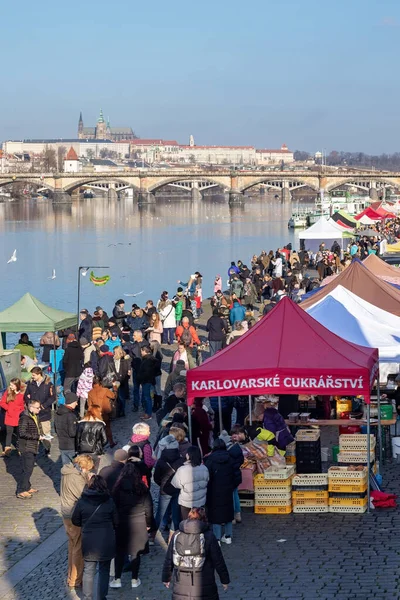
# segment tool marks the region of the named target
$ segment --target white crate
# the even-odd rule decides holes
[[[338,457],[338,463],[367,463],[367,453],[363,451],[361,452],[339,452]],[[373,462],[375,458],[375,453],[371,451],[370,456],[370,461]]]
[[[255,503],[260,504],[259,500],[290,500],[292,496],[291,489],[287,490],[286,488],[276,488],[272,491],[268,491],[257,489],[255,492]],[[286,491],[280,491],[284,489]]]
[[[329,480],[334,479],[346,479],[344,478],[353,479],[359,479],[361,480],[367,477],[367,468],[365,467],[361,470],[350,470],[349,467],[335,467],[337,466],[329,468],[328,472],[328,476]]]
[[[285,467],[280,468],[276,467],[270,467],[264,471],[264,478],[267,480],[271,479],[272,480],[284,480],[292,476],[295,472],[295,465],[288,465]]]
[[[367,511],[367,505],[363,506],[331,506],[333,505],[329,506],[329,512],[332,513],[346,513],[350,514],[351,513],[355,514],[364,513]]]
[[[292,480],[292,486],[317,486],[328,485],[328,474],[322,473],[315,473],[311,474],[299,474],[294,476]]]

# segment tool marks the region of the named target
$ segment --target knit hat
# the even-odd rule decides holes
[[[121,449],[119,449],[114,452],[114,460],[118,461],[119,462],[123,462],[127,460],[128,458],[128,454],[125,450]]]
[[[226,430],[222,430],[218,438],[225,442],[225,444],[228,449],[232,444],[231,436],[230,436]]]
[[[181,369],[185,369],[185,362],[183,360],[179,359],[176,363],[175,369],[176,368],[177,370],[177,368]]]
[[[83,336],[80,340],[81,347],[82,346],[84,346],[89,344],[88,340],[84,337]]]
[[[96,306],[96,311],[98,311],[103,310],[101,306]]]
[[[126,304],[124,303],[126,302],[122,299],[120,299],[116,301],[116,305]]]
[[[67,405],[71,404],[75,402],[79,402],[79,399],[76,394],[70,391],[66,392],[65,393],[65,404]]]
[[[109,352],[109,347],[106,345],[104,344],[99,348],[100,352],[105,353]]]
[[[179,448],[179,444],[177,440],[173,435],[169,434],[162,439],[162,446],[166,449],[175,449]]]

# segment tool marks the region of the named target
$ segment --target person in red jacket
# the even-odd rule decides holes
[[[20,415],[25,409],[24,396],[25,386],[19,378],[12,378],[8,388],[4,393],[0,402],[0,406],[5,412],[6,438],[6,442],[4,452],[1,453],[1,456],[9,456],[12,450],[11,444],[13,434],[17,435],[18,424]]]
[[[210,433],[213,428],[207,413],[203,406],[203,398],[194,398],[194,405],[192,408],[192,441],[193,445],[200,445],[203,456],[209,453],[210,447],[209,443]]]
[[[176,329],[176,336],[178,343],[180,342],[184,343],[186,347],[193,348],[194,344],[200,345],[200,340],[194,326],[190,326],[188,317],[183,317],[182,321],[182,325],[179,325]]]

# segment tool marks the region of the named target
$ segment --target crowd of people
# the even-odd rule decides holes
[[[17,499],[28,500],[39,491],[30,483],[34,465],[41,446],[45,456],[50,455],[52,435],[57,435],[61,459],[61,510],[68,539],[68,587],[82,586],[85,600],[93,598],[94,576],[98,568],[98,598],[107,598],[107,588],[122,588],[122,572],[130,569],[132,589],[142,584],[139,575],[142,555],[147,554],[158,532],[168,531],[168,547],[161,580],[168,588],[172,583],[173,599],[218,600],[215,570],[224,587],[229,585],[229,576],[220,545],[233,543],[233,526],[242,522],[238,490],[241,480],[245,445],[253,439],[268,440],[273,453],[283,451],[292,439],[282,416],[292,409],[260,396],[250,427],[248,397],[223,397],[219,408],[217,398],[196,398],[192,407],[186,404],[186,372],[202,362],[203,353],[212,356],[237,340],[286,295],[299,302],[303,294],[319,285],[318,278],[306,274],[313,266],[320,275],[320,261],[333,261],[336,272],[347,265],[336,261],[338,249],[325,250],[323,244],[315,255],[306,251],[296,252],[289,246],[253,256],[249,267],[241,261],[232,262],[227,271],[226,290],[221,275],[215,277],[210,316],[200,334],[199,319],[203,312],[202,277],[198,271],[180,285],[172,297],[164,290],[156,303],[149,299],[142,308],[136,303],[127,311],[123,299],[117,300],[110,316],[98,305],[92,315],[87,309],[81,309],[79,327],[54,333],[47,332],[41,339],[42,363],[50,360],[50,351],[55,347],[63,348],[62,395],[38,361],[36,351],[27,334],[22,334],[18,344],[27,381],[14,378],[1,399],[0,406],[5,413],[6,439],[3,455],[6,460],[16,447],[20,456],[22,473],[16,491]],[[115,450],[111,464],[104,466],[101,460],[107,448],[115,448],[112,424],[113,419],[136,417],[141,404],[143,411],[123,447]],[[109,581],[110,563],[114,561],[114,579]],[[57,397],[63,399],[51,414]],[[162,370],[169,372],[162,385]],[[366,245],[360,240],[357,252]]]

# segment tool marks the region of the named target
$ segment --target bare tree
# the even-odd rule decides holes
[[[93,149],[89,148],[86,152],[86,155],[89,160],[93,159],[95,155]]]
[[[46,145],[44,149],[43,156],[43,168],[45,172],[49,172],[56,171],[57,169],[57,161],[56,152],[54,148],[47,145]]]
[[[64,160],[66,155],[67,149],[65,146],[59,146],[57,150],[57,162],[58,172],[63,172],[64,170]]]

